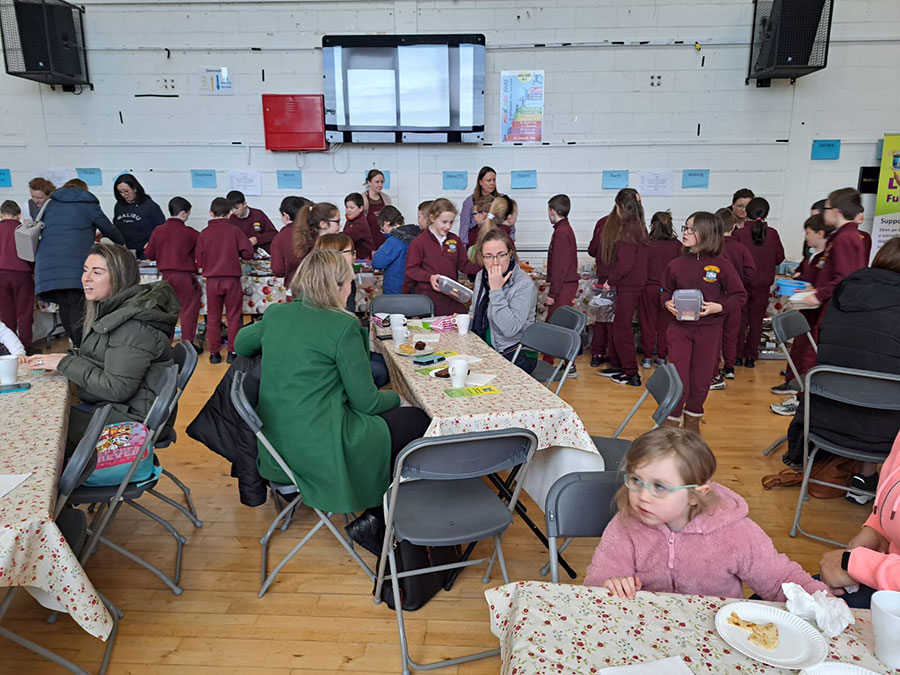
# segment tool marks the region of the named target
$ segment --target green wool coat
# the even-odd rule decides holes
[[[114,409],[137,421],[143,421],[159,391],[165,370],[174,363],[171,339],[179,313],[179,304],[172,288],[166,281],[132,286],[98,303],[96,320],[83,338],[81,348],[59,362],[58,371],[77,385],[79,399],[86,403],[112,403]]]
[[[390,480],[390,436],[386,422],[378,415],[400,405],[397,393],[376,390],[369,363],[368,337],[356,317],[344,312],[310,306],[297,299],[290,303],[269,306],[260,322],[241,328],[234,347],[238,353],[247,357],[262,353],[259,401],[257,411],[264,424],[263,432],[296,476],[305,504],[327,512],[348,513],[379,505]],[[290,482],[268,452],[260,445],[257,466],[263,478],[284,483]]]

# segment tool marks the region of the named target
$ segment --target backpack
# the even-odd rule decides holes
[[[34,221],[27,223],[21,223],[15,228],[14,235],[14,239],[17,256],[22,260],[30,262],[35,262],[36,254],[44,225],[43,220],[43,215],[45,210],[50,202],[49,197],[41,207]]]
[[[96,468],[84,483],[85,486],[95,487],[106,486],[118,486],[127,474],[134,459],[146,441],[148,430],[144,425],[138,422],[116,422],[104,427],[97,445],[97,461]],[[149,443],[130,481],[138,484],[157,479],[161,473],[161,467],[154,465],[153,445]]]

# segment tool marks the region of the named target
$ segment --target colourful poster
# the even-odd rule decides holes
[[[881,167],[872,233],[872,258],[884,243],[893,237],[900,236],[900,135],[886,135],[884,139],[883,150],[881,157]]]
[[[544,71],[501,71],[501,143],[534,143],[542,141],[542,122],[544,107]]]

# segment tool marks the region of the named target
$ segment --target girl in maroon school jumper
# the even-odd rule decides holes
[[[633,317],[640,304],[640,300],[647,278],[648,237],[639,193],[630,187],[619,191],[616,197],[616,227],[605,227],[602,239],[602,260],[610,269],[608,280],[604,287],[616,289],[616,306],[615,317],[612,323],[612,339],[609,352],[611,366],[600,372],[602,376],[611,378],[613,382],[633,386],[641,386],[635,351],[633,327]]]
[[[370,259],[375,248],[372,235],[364,209],[364,199],[360,193],[350,193],[344,198],[346,222],[343,232],[349,236],[354,243],[357,259]]]
[[[186,224],[192,208],[189,201],[181,197],[173,197],[167,205],[171,217],[161,225],[154,229],[144,250],[144,255],[148,260],[157,260],[157,267],[163,277],[173,288],[180,304],[180,317],[182,341],[191,342],[200,354],[203,347],[196,342],[196,332],[198,317],[201,306],[201,290],[196,278],[195,250],[199,232]]]
[[[668,361],[674,364],[682,380],[684,391],[683,397],[663,426],[679,427],[684,421],[684,428],[699,433],[704,403],[709,391],[709,387],[718,366],[723,311],[738,311],[747,294],[735,268],[722,255],[723,225],[721,219],[709,212],[698,212],[690,216],[682,228],[685,253],[671,262],[663,275],[661,301],[673,317],[678,315],[672,298],[675,291],[681,289],[701,289],[704,299],[699,319],[695,321],[671,321],[667,331]]]
[[[653,355],[656,351],[655,365],[662,365],[666,360],[668,352],[667,348],[666,333],[672,317],[659,301],[662,276],[669,263],[682,253],[682,245],[674,232],[671,211],[655,212],[651,219],[650,240],[647,255],[647,281],[643,288],[639,311],[643,357],[641,367],[649,368],[654,364]]]
[[[736,229],[736,218],[731,210],[724,208],[715,212],[723,221],[725,237],[723,241],[723,256],[731,262],[741,279],[745,289],[749,292],[755,273],[755,263],[749,251],[744,244],[734,238],[733,234]],[[713,388],[720,389],[725,389],[724,379],[734,379],[735,373],[734,368],[736,364],[742,322],[746,313],[746,302],[739,311],[734,313],[727,312],[723,318],[722,345],[723,371],[714,379]]]
[[[459,273],[476,274],[481,270],[480,266],[468,260],[466,248],[458,236],[450,231],[457,213],[455,206],[444,197],[432,201],[427,215],[428,229],[413,239],[408,248],[403,292],[423,294],[433,299],[435,316],[463,313],[467,311],[464,305],[438,290],[438,275],[444,275],[457,282]]]
[[[597,280],[597,284],[602,285],[608,281],[609,269],[602,263],[602,234],[607,225],[614,226],[613,222],[616,217],[615,206],[610,214],[601,218],[596,222],[591,241],[588,246],[588,254],[595,259]],[[593,324],[592,331],[590,368],[596,368],[607,362],[606,356],[608,347],[608,323],[598,321]]]
[[[271,250],[271,267],[273,275],[282,278],[288,298],[290,294],[289,286],[302,259],[293,251],[294,225],[301,211],[312,205],[311,201],[303,197],[289,196],[283,199],[280,206],[280,210],[283,226],[273,240]]]
[[[783,247],[777,231],[768,227],[766,221],[769,211],[769,204],[764,198],[755,197],[746,205],[747,220],[744,227],[735,231],[732,237],[746,246],[754,260],[755,272],[752,281],[747,290],[747,320],[740,333],[737,363],[749,368],[755,367],[758,354],[763,322],[768,306],[771,288],[774,281],[777,266],[784,261],[785,256]]]
[[[366,189],[363,193],[364,207],[372,238],[372,250],[376,250],[385,242],[385,237],[381,232],[378,223],[378,216],[384,207],[391,204],[391,200],[388,194],[383,192],[385,177],[379,169],[372,169],[366,175]]]
[[[17,203],[7,199],[0,206],[0,321],[16,334],[24,345],[30,345],[33,339],[32,326],[34,315],[34,290],[33,263],[27,262],[19,258],[16,250],[14,234],[16,227],[20,224],[21,210]]]

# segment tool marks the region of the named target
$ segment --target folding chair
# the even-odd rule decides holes
[[[656,369],[645,384],[645,390],[611,437],[592,436],[591,438],[604,460],[606,469],[616,471],[632,443],[630,440],[620,439],[619,436],[648,397],[652,395],[658,406],[651,416],[654,422],[653,428],[660,426],[676,407],[683,394],[683,385],[674,364],[664,364]]]
[[[407,445],[396,459],[393,480],[384,497],[386,528],[383,550],[388,554],[381,556],[374,595],[376,604],[380,604],[383,582],[391,581],[401,649],[404,675],[408,675],[411,667],[417,670],[429,670],[480,659],[498,654],[498,649],[427,664],[418,664],[409,657],[398,579],[429,573],[467,567],[487,562],[488,568],[482,581],[487,584],[496,557],[506,584],[509,580],[501,545],[501,536],[512,523],[514,510],[529,466],[537,447],[537,436],[528,429],[510,429],[418,439]],[[494,540],[494,551],[490,557],[398,572],[393,542],[405,541],[421,546],[453,546],[490,538]],[[505,470],[514,470],[520,467],[514,489],[508,501],[501,500],[481,478]],[[384,574],[389,562],[390,575]]]
[[[111,405],[107,404],[96,408],[83,436],[65,467],[58,481],[58,495],[53,518],[75,556],[80,557],[86,539],[87,521],[83,511],[76,509],[64,509],[71,492],[85,481],[94,469],[97,457],[96,446],[111,409]],[[32,651],[75,673],[88,673],[83,668],[51,651],[0,626],[0,636]],[[101,675],[106,672],[117,632],[119,619],[123,617],[122,612],[99,592],[102,601],[110,613],[113,621],[113,626],[108,638],[100,671]],[[9,589],[0,607],[0,620],[4,616],[17,590],[14,586]],[[47,623],[54,623],[57,615],[55,611]]]
[[[413,317],[430,317],[434,315],[434,306],[431,298],[421,294],[391,294],[376,296],[370,305],[370,314],[383,313],[388,314],[397,313],[402,314],[408,318]]]
[[[540,571],[543,576],[550,570],[552,583],[559,583],[558,554],[576,537],[600,537],[616,511],[614,501],[615,495],[622,482],[616,470],[592,472],[574,472],[560,477],[549,490],[545,504],[546,533],[548,537],[550,557],[548,565]],[[562,547],[558,549],[558,537],[567,537]]]
[[[193,345],[188,342],[181,342],[174,349],[173,357],[178,370],[178,376],[176,382],[176,391],[172,406],[172,412],[176,412],[176,407],[194,372],[198,361],[198,355]],[[187,506],[182,505],[154,488],[148,489],[149,493],[178,510],[183,514],[199,529],[203,524],[199,518],[191,496],[190,488],[180,480],[173,473],[162,467],[162,474],[166,476],[180,488],[184,494]],[[176,441],[176,433],[173,427],[174,417],[155,444],[155,451],[168,447]]]
[[[83,566],[100,542],[152,572],[178,596],[184,591],[178,584],[180,580],[183,546],[187,540],[165,519],[135,501],[156,485],[159,478],[151,478],[140,483],[132,482],[132,478],[145,452],[152,447],[167,425],[176,391],[177,366],[173,365],[167,369],[160,390],[143,423],[147,430],[147,436],[141,448],[118,486],[81,486],[72,493],[69,501],[74,504],[100,504],[88,528],[91,537],[84,550],[82,561]],[[148,561],[107,538],[106,533],[122,505],[126,504],[160,524],[174,539],[177,547],[174,576],[170,576]],[[154,457],[156,465],[159,459]]]
[[[526,328],[512,359],[514,364],[523,347],[535,350],[560,360],[554,368],[545,362],[539,360],[535,369],[530,375],[543,383],[549,387],[560,371],[561,367],[565,364],[560,380],[555,392],[558,395],[568,375],[581,348],[581,334],[572,329],[543,322],[535,322]]]
[[[790,340],[805,336],[810,342],[813,349],[817,354],[817,345],[811,333],[811,329],[807,320],[799,310],[789,310],[775,315],[772,319],[772,328],[780,348],[785,355],[789,367],[794,375],[796,382],[802,387],[805,379],[800,375],[791,357],[787,344]],[[785,433],[777,439],[762,453],[767,457],[788,439]]]
[[[861,370],[828,365],[818,365],[807,372],[804,385],[803,436],[803,479],[790,535],[795,538],[798,532],[809,538],[845,548],[847,544],[806,532],[800,525],[802,507],[807,498],[808,485],[812,483],[845,490],[855,495],[875,498],[873,492],[811,478],[810,474],[818,451],[823,450],[835,455],[863,462],[880,463],[885,460],[885,454],[868,452],[829,441],[810,430],[810,411],[815,402],[810,395],[864,408],[900,412],[900,375]]]
[[[556,309],[551,317],[546,322],[550,324],[559,326],[573,330],[580,335],[584,330],[586,325],[587,319],[586,315],[572,307],[564,305]]]
[[[267,577],[268,542],[275,529],[286,515],[293,512],[302,502],[302,498],[297,477],[267,438],[262,431],[263,422],[254,409],[258,400],[259,381],[245,372],[237,371],[232,382],[231,400],[236,410],[281,469],[291,480],[290,486],[269,481],[273,490],[281,490],[283,495],[296,495],[278,515],[260,541],[262,548],[262,585],[258,594],[259,599],[265,594],[279,572],[292,558],[315,534],[324,524],[373,582],[376,576],[355,550],[352,543],[341,534],[331,521],[332,513],[325,513],[314,507],[310,507],[318,517],[318,522],[276,566]],[[346,524],[348,521],[347,514],[343,514]],[[293,491],[285,490],[292,485]]]

